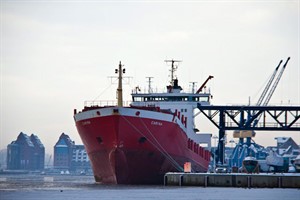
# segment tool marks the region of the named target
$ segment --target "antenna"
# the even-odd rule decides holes
[[[192,93],[196,92],[195,91],[195,84],[198,82],[189,82],[192,83]]]
[[[174,75],[174,74],[178,67],[178,65],[175,66],[174,63],[177,62],[178,63],[183,61],[177,60],[172,60],[174,59],[170,60],[165,60],[166,63],[171,62],[171,71],[170,69],[171,73],[171,79],[170,83],[173,87],[174,83],[174,78],[175,80]]]
[[[152,93],[151,83],[151,79],[154,77],[146,77],[148,80],[148,93]]]

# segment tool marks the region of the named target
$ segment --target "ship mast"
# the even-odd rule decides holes
[[[123,100],[122,85],[122,76],[125,72],[125,68],[123,69],[122,70],[122,65],[120,60],[119,67],[118,69],[115,69],[115,73],[118,73],[118,81],[117,96],[118,102],[117,106],[120,107],[124,106],[123,105]]]
[[[153,77],[146,77],[148,80],[148,93],[152,93],[151,80]]]
[[[174,63],[176,62],[180,63],[178,62],[182,62],[178,60],[172,60],[174,59],[170,60],[165,60],[166,63],[171,62],[171,71],[170,69],[171,73],[171,79],[170,83],[173,87],[174,85],[174,81],[175,77],[174,79],[174,74],[178,67],[177,64],[175,67]]]

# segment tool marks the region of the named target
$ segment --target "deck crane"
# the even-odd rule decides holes
[[[196,94],[199,94],[205,86],[210,79],[214,78],[215,77],[210,75],[206,80],[200,87],[197,91]]]

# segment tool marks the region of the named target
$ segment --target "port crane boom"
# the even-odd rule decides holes
[[[278,69],[283,61],[284,60],[281,60],[276,68],[273,73],[265,88],[262,93],[256,105],[259,106],[260,106],[268,91],[275,77],[278,70]]]
[[[280,80],[285,69],[287,64],[290,59],[290,57],[288,57],[288,58],[284,65],[283,66],[283,67],[277,77],[271,89],[262,106],[267,106],[277,86]],[[255,121],[254,119],[254,123],[253,126],[256,126],[260,119],[262,115],[260,115]]]
[[[266,106],[269,102],[269,101],[271,98],[280,80],[285,69],[287,64],[290,59],[290,57],[288,57],[288,58],[280,72],[275,81],[267,97],[266,98],[265,103],[264,101],[263,106]]]

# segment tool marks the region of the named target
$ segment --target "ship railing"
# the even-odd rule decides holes
[[[88,100],[84,102],[84,106],[87,107],[104,107],[117,106],[117,100]],[[127,107],[128,106],[131,104],[131,101],[123,101],[123,106]]]
[[[166,93],[167,91],[167,89],[165,88],[151,88],[150,91],[148,87],[141,88],[137,87],[131,90],[132,95],[133,94],[144,94],[161,93]],[[182,87],[182,89],[181,93],[194,93],[197,91],[191,88],[186,89],[185,87]],[[210,89],[206,89],[206,87],[203,92],[199,93],[202,94],[211,94]]]
[[[144,107],[161,107],[162,103],[161,105],[161,101],[153,101],[149,102],[139,101],[141,102],[136,101],[132,103],[133,106]]]

